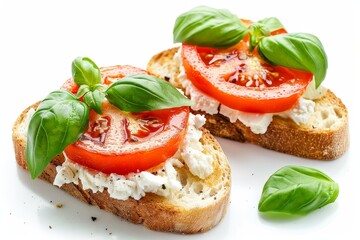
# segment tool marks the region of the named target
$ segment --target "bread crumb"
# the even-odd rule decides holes
[[[62,208],[63,206],[63,204],[61,203],[56,203],[55,207],[56,206],[58,208]]]

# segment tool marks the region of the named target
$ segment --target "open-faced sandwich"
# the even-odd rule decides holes
[[[247,141],[273,150],[307,158],[325,160],[336,159],[346,151],[349,143],[347,109],[339,98],[331,91],[320,85],[326,76],[327,66],[327,57],[322,44],[316,36],[306,33],[288,33],[277,18],[266,18],[256,22],[240,19],[227,10],[200,6],[181,14],[176,20],[173,32],[174,42],[183,44],[181,46],[166,50],[152,57],[147,66],[148,72],[164,79],[181,89],[195,104],[191,106],[193,113],[203,113],[207,120],[205,126],[214,135],[243,142]]]
[[[31,105],[20,114],[13,127],[13,141],[17,163],[23,168],[29,170],[32,178],[39,178],[59,187],[82,201],[94,205],[134,223],[141,223],[152,230],[185,233],[205,232],[220,222],[226,211],[229,200],[231,175],[228,161],[217,141],[203,126],[205,122],[204,116],[191,114],[188,106],[193,103],[169,83],[150,75],[146,71],[130,66],[118,66],[99,68],[89,58],[79,57],[72,62],[72,77],[60,89],[51,93],[41,102]]]

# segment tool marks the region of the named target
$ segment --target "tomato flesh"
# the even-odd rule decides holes
[[[262,59],[256,48],[250,53],[249,46],[248,37],[246,37],[236,45],[225,50],[216,49],[185,44],[182,45],[182,55],[183,63],[188,79],[193,83],[196,88],[227,106],[234,109],[246,112],[261,113],[272,113],[285,111],[293,107],[304,92],[314,76],[311,73],[279,66],[273,66]],[[281,30],[276,33],[283,33],[285,30]]]
[[[90,118],[87,128],[77,142],[68,146],[65,150],[67,157],[73,161],[88,168],[108,174],[113,173],[124,175],[133,172],[140,172],[155,167],[170,158],[178,151],[186,132],[189,113],[189,107],[183,107],[134,113],[127,113],[121,111],[107,101],[104,101],[102,105],[102,113],[101,115],[92,110],[90,112]],[[102,82],[109,84],[116,80],[121,81],[121,78],[129,74],[146,73],[146,71],[130,66],[113,66],[115,67],[102,68]],[[72,84],[68,81],[63,87],[64,89],[73,90]]]

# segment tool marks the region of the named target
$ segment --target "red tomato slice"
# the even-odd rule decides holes
[[[183,63],[188,79],[193,83],[196,88],[217,100],[221,103],[231,108],[245,112],[264,113],[272,113],[285,111],[293,107],[304,92],[314,76],[311,73],[279,66],[272,66],[262,59],[256,49],[250,53],[249,48],[249,37],[247,36],[235,46],[224,50],[201,47],[185,44],[182,45],[182,55]],[[274,33],[279,34],[286,32],[282,29]]]
[[[175,154],[179,148],[186,132],[189,112],[189,107],[184,107],[161,110],[149,111],[138,113],[126,113],[121,111],[106,101],[102,104],[102,116],[91,110],[89,123],[87,129],[77,142],[68,146],[65,150],[66,155],[73,161],[78,163],[84,166],[107,174],[114,173],[124,175],[129,173],[142,171],[157,166]],[[130,66],[115,66],[101,69],[103,82],[110,83],[116,79],[124,77],[126,75],[138,73],[146,73],[146,71]],[[72,86],[69,81],[62,87],[72,90],[75,88],[67,88],[65,87]]]

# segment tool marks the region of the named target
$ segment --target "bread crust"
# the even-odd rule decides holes
[[[205,145],[205,147],[213,149],[216,153],[214,164],[215,168],[213,173],[205,183],[209,185],[217,185],[220,180],[225,188],[221,195],[217,196],[210,204],[191,207],[182,205],[167,198],[150,193],[138,200],[131,198],[125,201],[111,198],[106,190],[94,193],[90,190],[83,190],[81,183],[78,186],[72,183],[63,185],[61,189],[78,199],[86,203],[97,206],[101,209],[114,214],[132,223],[141,224],[150,229],[158,231],[175,232],[189,234],[208,231],[219,223],[225,214],[227,209],[230,195],[231,179],[231,174],[228,161],[219,144],[213,136],[206,129],[202,129],[204,134],[201,140]],[[27,112],[32,108],[36,109],[37,103],[26,108],[17,119],[14,124],[12,137],[16,160],[19,166],[28,171],[25,157],[26,137],[20,134],[20,124],[25,120]],[[50,163],[39,177],[39,178],[53,184],[56,174],[56,167],[62,164],[65,159],[63,154],[59,154]],[[181,171],[187,171],[186,169]]]
[[[326,93],[322,98],[315,100],[316,106],[320,106],[318,111],[323,111],[320,109],[333,108],[335,110],[339,123],[327,129],[319,128],[310,124],[304,124],[298,125],[291,120],[275,116],[268,128],[265,134],[255,134],[246,126],[238,120],[232,124],[227,117],[219,113],[213,115],[198,111],[192,111],[195,113],[200,113],[204,114],[207,120],[205,126],[213,135],[230,139],[241,142],[249,142],[273,150],[305,158],[321,160],[330,160],[339,158],[347,149],[349,145],[348,113],[346,107],[338,97],[328,89]],[[180,71],[173,60],[174,56],[177,52],[179,48],[172,48],[157,54],[150,59],[147,66],[147,70],[149,73],[169,81],[179,88],[181,87],[176,79]]]

